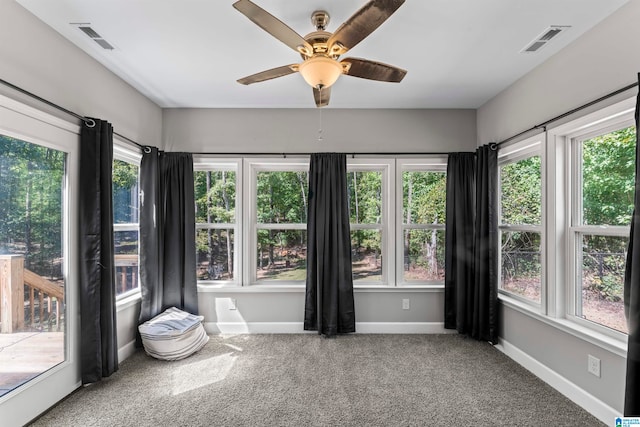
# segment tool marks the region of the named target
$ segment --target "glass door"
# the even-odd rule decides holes
[[[78,135],[52,126],[50,130],[41,122],[26,135],[4,130],[0,120],[0,418],[9,425],[20,425],[31,420],[79,386],[75,340],[77,324],[74,319],[75,295],[73,283],[75,272],[71,269],[71,236],[75,234],[75,213],[70,209],[72,184],[70,162],[75,158],[74,149],[78,142]],[[4,117],[0,112],[0,119],[12,121],[16,118]],[[38,132],[43,139],[33,138]]]

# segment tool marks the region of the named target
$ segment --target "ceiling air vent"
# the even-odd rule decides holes
[[[105,50],[114,50],[114,47],[97,33],[93,28],[91,28],[89,23],[71,23],[71,25],[75,26]]]
[[[521,50],[521,53],[533,53],[538,51],[549,43],[561,33],[565,31],[571,27],[569,26],[556,26],[554,25],[544,30],[541,34],[528,44],[525,48]]]

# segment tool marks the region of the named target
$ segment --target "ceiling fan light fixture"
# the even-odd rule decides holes
[[[314,88],[327,88],[334,84],[343,72],[343,68],[341,64],[335,60],[324,56],[316,56],[306,60],[299,65],[299,71],[307,83]]]

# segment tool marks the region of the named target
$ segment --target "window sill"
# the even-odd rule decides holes
[[[280,292],[284,293],[289,292],[294,293],[306,291],[305,285],[281,285],[271,284],[249,285],[242,286],[234,284],[226,284],[198,283],[198,292],[203,293],[226,293],[230,292],[237,293],[276,293]],[[397,286],[375,285],[356,285],[354,287],[354,293],[374,293],[378,292],[385,293],[410,292],[430,293],[431,292],[444,292],[444,285],[409,285]]]
[[[535,307],[517,300],[501,294],[499,297],[499,301],[506,306],[543,323],[601,348],[626,359],[627,355],[627,342],[604,334],[587,327],[578,324],[566,318],[554,318],[547,316],[535,311]]]
[[[197,284],[198,292],[203,293],[224,293],[228,292],[239,293],[267,293],[272,292],[276,293],[281,292],[305,292],[305,285],[281,285],[271,284],[249,285],[242,286],[235,284],[213,284],[209,283],[207,284]]]
[[[141,301],[141,294],[139,290],[128,295],[124,295],[124,296],[116,301],[116,311],[119,312],[127,309],[137,304]]]

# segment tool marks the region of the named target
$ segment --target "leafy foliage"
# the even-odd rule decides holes
[[[541,161],[540,156],[533,156],[522,160],[504,165],[500,171],[501,187],[502,191],[501,195],[502,219],[502,224],[526,224],[533,225],[541,223]]]
[[[587,139],[578,143],[577,148],[581,158],[579,187],[574,189],[582,195],[582,207],[578,225],[608,225],[629,226],[633,207],[635,172],[635,152],[636,140],[635,127],[631,126]],[[501,191],[501,223],[511,225],[536,225],[541,223],[541,165],[539,156],[534,156],[500,167]],[[628,239],[624,238],[596,235],[583,235],[581,255],[582,261],[582,280],[584,290],[591,292],[606,300],[617,302],[621,300],[625,253]],[[502,234],[503,281],[528,281],[540,276],[540,234],[531,232],[509,231]]]
[[[138,182],[139,168],[137,165],[114,159],[112,167],[112,186],[113,208],[114,222],[119,224],[128,223],[130,224],[139,222],[139,216],[137,199],[138,197]]]
[[[25,258],[25,266],[36,273],[54,280],[62,280],[62,230],[63,194],[66,153],[54,150],[6,136],[0,135],[0,254],[23,254]]]
[[[235,218],[236,171],[216,170],[214,171],[198,171],[194,173],[194,186],[196,210],[196,222],[200,224],[234,224]],[[233,229],[227,229],[207,227],[196,231],[197,277],[201,280],[233,280],[233,258],[234,236]]]
[[[582,142],[582,170],[583,222],[589,225],[629,225],[633,208],[635,169],[635,128],[633,126],[589,139]]]
[[[402,176],[403,194],[403,223],[409,226],[413,224],[444,224],[446,209],[446,174],[442,172],[426,171],[405,171]],[[442,280],[444,276],[444,241],[445,233],[441,230],[406,227],[404,234],[404,276],[406,280]]]

